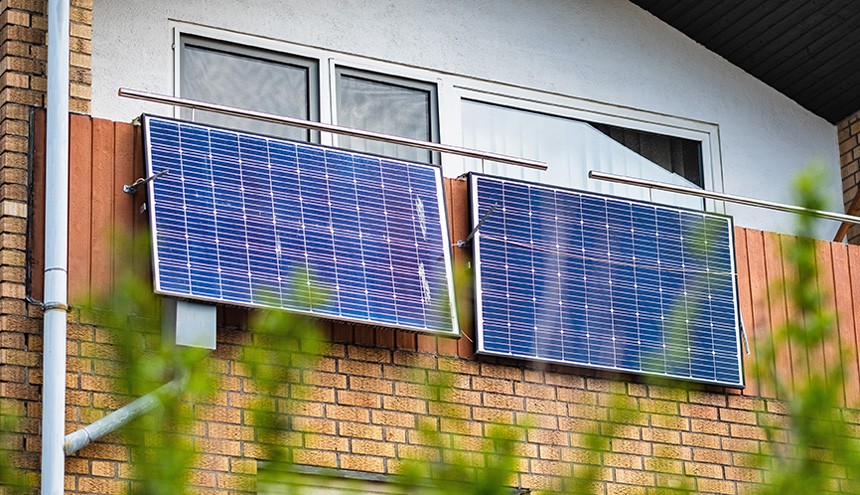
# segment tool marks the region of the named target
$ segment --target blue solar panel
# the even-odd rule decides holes
[[[487,216],[474,239],[478,349],[482,353],[743,387],[731,219],[725,216],[673,208],[559,188],[474,174],[470,175],[473,226]]]
[[[174,296],[255,307],[273,307],[337,319],[455,335],[459,333],[454,314],[450,249],[444,205],[441,170],[435,166],[392,159],[144,115],[148,175],[169,171],[151,182],[149,194],[157,292]]]

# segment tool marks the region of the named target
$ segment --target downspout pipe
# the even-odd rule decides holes
[[[69,0],[48,0],[47,120],[46,143],[46,172],[44,290],[42,418],[41,494],[59,495],[64,492],[64,473],[65,395],[67,316],[68,305],[67,288],[69,154],[69,81],[70,11]]]
[[[64,454],[70,455],[98,439],[118,429],[138,417],[162,405],[165,401],[170,400],[178,396],[186,386],[188,380],[186,374],[182,374],[154,391],[137,399],[132,402],[84,427],[65,436],[64,441]]]

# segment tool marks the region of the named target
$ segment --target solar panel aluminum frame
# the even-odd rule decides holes
[[[516,179],[510,179],[477,172],[469,172],[468,177],[470,200],[470,217],[472,229],[478,226],[482,219],[478,182],[482,178],[557,191],[603,198],[673,211],[683,211],[723,218],[728,222],[728,240],[730,252],[730,265],[733,297],[735,302],[734,320],[736,351],[739,381],[735,383],[686,377],[672,374],[630,370],[614,367],[564,361],[533,356],[527,357],[511,353],[498,352],[486,349],[484,339],[484,318],[482,301],[481,252],[481,229],[478,228],[472,240],[474,283],[476,354],[497,356],[506,358],[539,362],[641,376],[645,376],[742,389],[746,386],[743,360],[742,329],[736,262],[734,254],[734,224],[732,216],[686,208],[668,206],[604,194]]]
[[[161,295],[218,304],[259,309],[276,309],[332,320],[407,331],[444,337],[457,338],[461,335],[457,314],[452,263],[452,245],[449,234],[447,212],[442,170],[440,165],[422,163],[367,153],[348,150],[311,143],[235,130],[213,125],[196,123],[173,118],[141,114],[141,125],[143,132],[146,177],[155,179],[147,183],[147,198],[152,246],[153,280],[155,293]],[[446,282],[445,284],[448,296],[446,303],[450,313],[451,329],[423,328],[387,322],[380,322],[338,315],[332,315],[310,310],[286,308],[253,303],[244,303],[224,299],[177,293],[162,289],[159,268],[158,232],[156,220],[158,206],[155,200],[155,190],[154,183],[160,179],[155,176],[152,158],[149,152],[151,145],[149,127],[150,119],[154,119],[219,130],[266,139],[271,139],[291,144],[376,158],[391,162],[396,162],[419,166],[433,171],[436,183],[436,197]]]

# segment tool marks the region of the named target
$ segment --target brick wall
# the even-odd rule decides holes
[[[467,319],[464,338],[453,340],[347,324],[320,322],[329,345],[314,366],[298,374],[285,387],[281,400],[293,404],[292,432],[286,439],[301,464],[386,474],[396,472],[404,460],[437,455],[417,433],[417,425],[431,422],[449,445],[469,451],[478,448],[490,421],[534,425],[515,442],[520,458],[515,483],[532,489],[555,487],[566,473],[593,461],[583,454],[584,433],[595,431],[611,417],[614,394],[619,386],[636,412],[600,460],[602,493],[627,493],[635,486],[653,486],[680,474],[690,475],[693,490],[704,493],[742,493],[766,476],[756,467],[755,456],[766,446],[765,424],[785,424],[783,403],[749,372],[745,391],[706,386],[651,385],[637,377],[473,356],[473,334]],[[121,187],[143,173],[139,127],[74,115],[71,120],[73,221],[70,234],[70,290],[73,306],[89,302],[87,287],[110,288],[122,265],[140,266],[145,277],[148,259],[122,259],[113,245],[117,238],[148,230],[146,216],[139,214],[142,193],[133,197],[121,192]],[[239,492],[255,479],[261,448],[255,441],[247,407],[257,388],[237,359],[250,337],[246,311],[219,308],[218,347],[210,359],[221,381],[212,395],[193,407],[198,422],[190,432],[201,455],[189,481],[203,493]],[[113,332],[97,326],[74,310],[69,317],[66,429],[74,430],[120,407],[127,399],[118,396],[113,382],[119,369]],[[782,288],[768,283],[784,273],[783,251],[787,236],[740,228],[735,231],[742,314],[752,346],[771,337],[771,326],[786,318],[786,296]],[[38,469],[40,357],[39,319],[20,317],[11,331],[3,330],[5,394],[24,399],[27,420],[14,445],[27,453],[24,464]],[[827,305],[837,314],[840,344],[856,350],[860,327],[852,309],[860,306],[860,270],[860,246],[819,242],[816,253],[822,270],[820,287],[834,295]],[[119,493],[129,488],[129,449],[115,436],[108,436],[67,459],[67,493]],[[832,347],[820,355],[809,355],[807,361],[828,370],[837,365],[845,368],[844,404],[860,403],[860,364],[855,357],[845,361]],[[453,239],[468,233],[467,192],[462,181],[445,182]],[[420,382],[443,371],[454,374],[450,413],[445,417],[423,393]],[[37,112],[34,161],[36,191],[34,224],[39,225],[44,197],[40,193],[44,156],[43,116]],[[801,380],[806,369],[794,369],[789,354],[796,356],[800,349],[785,349],[776,356],[779,368]],[[744,357],[747,371],[761,358],[754,352]],[[35,235],[32,254],[37,260],[42,240]],[[40,277],[34,277],[32,291],[40,294]],[[455,258],[464,259],[465,250],[455,250]]]
[[[838,123],[837,127],[843,186],[843,202],[846,210],[860,191],[860,111]],[[855,244],[860,243],[860,227],[855,225],[848,230],[848,242]]]
[[[28,306],[25,301],[26,262],[29,180],[28,151],[29,145],[30,107],[44,105],[46,48],[45,43],[47,25],[44,2],[40,0],[11,0],[0,3],[0,398],[18,400],[25,418],[13,434],[4,440],[2,447],[23,453],[18,461],[26,467],[36,470],[39,461],[38,448],[40,381],[41,342],[39,321],[28,317]],[[38,317],[38,310],[33,306],[33,315]]]
[[[696,493],[742,493],[766,476],[756,466],[753,454],[759,453],[766,436],[763,425],[784,423],[782,403],[776,400],[748,397],[732,392],[647,385],[633,380],[585,372],[535,368],[511,362],[487,362],[402,347],[393,344],[368,346],[354,343],[360,328],[349,325],[330,325],[325,329],[332,342],[314,367],[303,372],[284,394],[282,400],[292,397],[292,434],[287,437],[298,464],[380,473],[394,473],[405,459],[431,459],[439,454],[416,433],[419,424],[436,426],[449,446],[468,451],[478,448],[489,422],[532,425],[514,444],[521,458],[513,484],[534,489],[558,487],[563,476],[592,462],[600,462],[602,493],[628,493],[632,487],[653,486],[675,475],[687,474]],[[248,337],[246,330],[238,327],[219,329],[218,350],[213,354],[214,368],[221,371],[221,388],[194,411],[199,423],[192,431],[202,455],[190,479],[202,491],[225,492],[254,479],[257,467],[255,453],[259,451],[247,412],[240,407],[254,397],[253,381],[235,361]],[[87,324],[72,324],[68,416],[76,427],[118,406],[110,385],[111,335]],[[128,449],[114,438],[107,438],[68,459],[67,491],[71,493],[119,493],[126,487]],[[612,415],[613,387],[620,385],[638,412],[628,426],[621,428],[610,452],[590,459],[583,452],[586,433],[597,431]],[[449,415],[442,418],[417,382],[442,371],[455,373]]]

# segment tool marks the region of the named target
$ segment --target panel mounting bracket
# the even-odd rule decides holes
[[[468,245],[491,214],[494,212],[498,205],[498,203],[494,203],[490,208],[479,221],[466,238],[461,240],[457,240],[456,246],[460,248],[466,247]]]
[[[123,185],[123,192],[129,194],[133,194],[137,192],[138,187],[154,180],[160,177],[169,173],[169,170],[165,169],[165,170],[150,176],[146,178],[140,178],[130,185]]]

